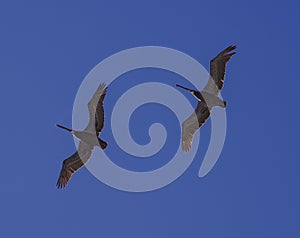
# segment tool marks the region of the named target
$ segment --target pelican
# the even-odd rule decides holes
[[[208,81],[206,85],[202,91],[198,91],[187,88],[177,84],[175,85],[186,90],[192,94],[197,98],[198,102],[197,106],[195,110],[182,124],[182,147],[183,151],[188,152],[191,148],[194,135],[199,128],[203,125],[210,116],[210,112],[213,107],[217,106],[225,108],[227,103],[219,98],[219,94],[223,86],[226,66],[227,63],[230,59],[236,52],[231,52],[237,48],[233,45],[228,47],[224,50],[220,52],[217,56],[210,61],[210,75]]]
[[[73,130],[57,124],[56,126],[66,130],[75,136],[80,142],[77,151],[72,155],[68,158],[63,161],[62,168],[56,185],[58,189],[66,186],[72,175],[75,172],[85,164],[90,158],[93,150],[95,146],[99,146],[103,149],[105,149],[108,143],[99,138],[100,132],[102,131],[104,124],[104,111],[103,104],[104,98],[106,94],[107,88],[105,83],[101,83],[95,93],[91,99],[88,104],[89,118],[89,123],[83,131],[79,131]]]

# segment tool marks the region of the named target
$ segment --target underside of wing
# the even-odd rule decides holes
[[[104,111],[103,102],[106,94],[107,88],[105,83],[101,83],[92,98],[88,104],[89,115],[90,119],[88,125],[85,130],[90,132],[95,133],[95,130],[98,134],[103,128],[104,124]]]
[[[230,52],[236,49],[236,45],[233,45],[228,47],[217,55],[215,58],[210,61],[210,76],[208,82],[205,87],[204,90],[212,94],[217,95],[218,95],[222,88],[224,84],[224,78],[226,69],[226,65],[227,63],[230,59],[236,52]]]
[[[80,142],[78,149],[75,153],[68,158],[63,161],[62,168],[56,185],[58,189],[59,188],[62,188],[66,186],[72,175],[75,172],[83,166],[89,159],[91,155],[93,147],[90,146],[82,142]]]
[[[205,122],[209,117],[210,116],[210,112],[208,107],[207,106],[204,102],[199,102],[194,112],[183,122],[182,127],[182,147],[183,151],[188,152],[191,148],[194,136],[196,132]]]

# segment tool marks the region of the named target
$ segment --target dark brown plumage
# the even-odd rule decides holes
[[[223,87],[224,83],[224,79],[226,68],[226,64],[230,59],[236,52],[228,53],[236,49],[236,45],[233,45],[228,47],[217,55],[217,56],[210,61],[210,76],[208,82],[202,91],[206,91],[212,94],[218,95],[221,90]]]

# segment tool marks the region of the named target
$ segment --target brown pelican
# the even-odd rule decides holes
[[[82,131],[76,131],[65,127],[57,124],[57,126],[68,131],[81,141],[76,152],[68,158],[63,161],[62,168],[56,185],[58,188],[62,188],[66,186],[72,175],[75,172],[85,164],[89,159],[95,146],[99,146],[103,149],[105,149],[108,143],[99,138],[100,132],[102,131],[104,124],[104,112],[103,103],[107,88],[105,83],[101,83],[92,98],[88,103],[89,117],[89,122],[86,128]]]
[[[189,151],[192,145],[192,141],[195,133],[205,122],[210,116],[210,112],[214,106],[226,107],[226,101],[224,101],[219,98],[219,94],[222,88],[224,83],[224,79],[226,64],[230,59],[236,52],[230,52],[237,48],[233,45],[228,47],[217,55],[215,58],[210,61],[210,76],[208,82],[204,88],[201,92],[195,90],[189,89],[180,85],[176,84],[176,86],[180,87],[188,91],[194,95],[197,99],[199,101],[195,110],[182,124],[182,148],[185,152]]]

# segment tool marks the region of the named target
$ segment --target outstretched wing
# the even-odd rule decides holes
[[[182,127],[182,147],[183,151],[188,152],[191,148],[194,135],[198,129],[202,126],[209,117],[210,116],[210,112],[208,107],[207,106],[204,102],[199,102],[194,112],[183,122]]]
[[[208,82],[204,88],[203,90],[215,95],[218,95],[222,88],[224,83],[224,79],[226,67],[226,64],[230,59],[236,52],[230,52],[237,48],[235,47],[237,46],[233,45],[228,47],[217,55],[215,58],[210,61],[210,76]]]
[[[78,149],[73,155],[63,161],[62,168],[56,185],[58,189],[59,188],[62,188],[66,186],[72,175],[75,172],[85,164],[89,159],[91,155],[93,148],[87,144],[83,143],[85,142],[80,142]]]
[[[90,119],[88,124],[85,130],[93,133],[97,132],[97,134],[103,129],[104,123],[104,109],[103,104],[104,98],[106,94],[107,88],[105,83],[101,83],[92,98],[88,104],[89,115]]]
[[[105,95],[106,95],[107,87],[105,87],[103,91],[102,90],[101,95],[96,108],[96,130],[97,132],[101,132],[104,126],[104,110],[103,103]]]

